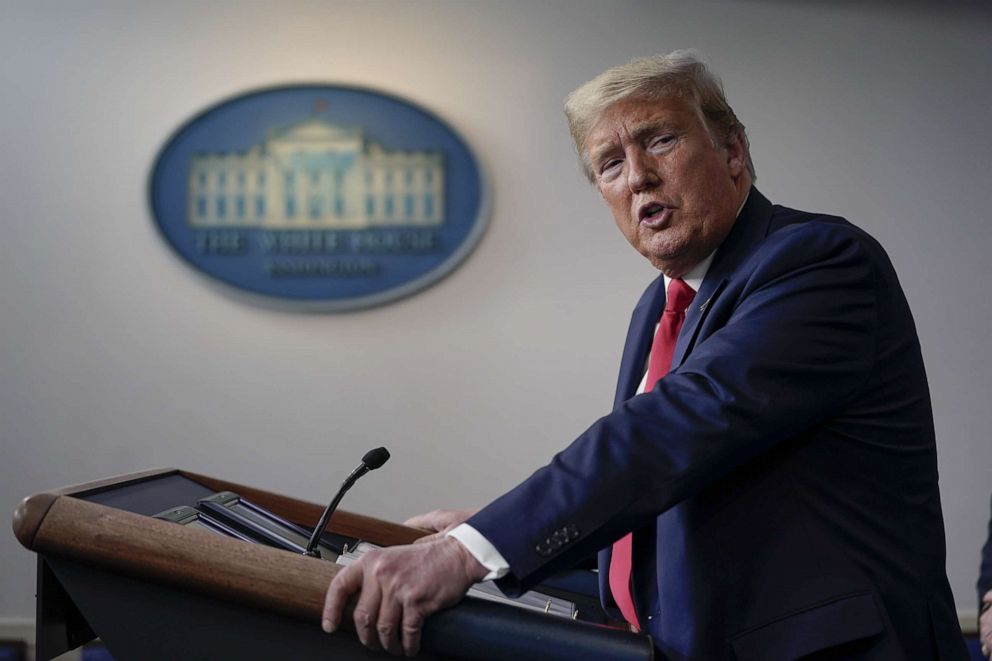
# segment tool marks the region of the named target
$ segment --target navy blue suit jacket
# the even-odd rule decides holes
[[[662,653],[672,659],[786,660],[816,653],[818,659],[965,659],[966,655],[945,573],[945,550],[930,399],[915,325],[891,264],[878,242],[845,220],[774,206],[754,188],[712,264],[687,316],[676,347],[672,371],[648,393],[635,395],[665,298],[662,277],[651,284],[635,308],[625,346],[614,409],[534,475],[468,521],[501,551],[512,569],[499,585],[509,592],[520,591],[600,550],[600,580],[605,603],[611,602],[605,581],[610,545],[628,531],[635,530],[635,594],[640,620]]]
[[[990,518],[988,532],[988,536],[982,550],[982,556],[979,579],[977,583],[979,609],[981,608],[984,595],[992,589],[992,518]]]

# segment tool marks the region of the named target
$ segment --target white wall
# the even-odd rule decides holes
[[[238,3],[1,2],[0,7],[0,191],[0,501],[10,512],[21,497],[43,489],[156,466],[184,467],[323,502],[366,449],[385,443],[395,458],[353,491],[345,507],[396,520],[439,505],[480,505],[515,484],[609,408],[629,310],[653,272],[626,245],[596,196],[578,174],[560,110],[564,94],[602,69],[638,55],[692,46],[708,52],[750,134],[762,192],[781,204],[845,215],[877,236],[891,253],[916,314],[933,390],[948,541],[948,569],[959,608],[974,610],[974,583],[987,520],[992,447],[989,442],[988,255],[992,251],[988,64],[992,61],[992,14],[971,6],[928,10],[924,5],[828,2],[392,2]],[[146,180],[153,157],[173,129],[210,103],[248,89],[297,81],[359,83],[404,96],[444,116],[474,146],[488,170],[494,203],[490,229],[464,267],[422,294],[382,308],[336,316],[299,315],[246,306],[217,293],[173,255],[156,233],[145,204]],[[0,618],[33,615],[33,559],[10,534],[0,534]]]

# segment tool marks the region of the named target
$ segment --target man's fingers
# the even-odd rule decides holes
[[[337,628],[347,606],[354,604],[353,617],[356,632],[363,645],[373,650],[385,649],[394,654],[416,655],[421,645],[421,629],[426,618],[441,608],[455,603],[463,596],[470,585],[484,576],[487,570],[455,539],[442,537],[431,544],[392,547],[369,552],[341,572],[330,585],[324,611],[325,630],[330,631]]]
[[[403,653],[400,630],[402,614],[402,605],[396,599],[383,598],[378,616],[376,628],[380,644],[388,652],[395,655],[399,655]]]
[[[406,520],[403,525],[410,527],[415,527],[427,530],[432,530],[436,531],[436,528],[432,527],[436,516],[436,511],[430,512],[414,516]]]
[[[353,619],[358,636],[363,645],[373,650],[381,649],[377,627],[379,619],[379,614],[382,598],[381,586],[369,568],[364,568],[364,578],[360,595],[353,612]]]
[[[461,510],[439,509],[427,513],[418,515],[405,520],[404,525],[412,527],[416,527],[435,532],[439,532],[448,530],[464,522],[472,516],[477,510]]]
[[[361,588],[363,577],[363,571],[360,565],[356,564],[339,571],[332,581],[327,592],[322,617],[322,627],[325,632],[330,633],[336,630],[340,625],[340,621],[349,597]]]
[[[413,657],[419,652],[421,641],[421,633],[425,617],[422,613],[409,607],[403,614],[402,635],[402,645],[404,653],[408,657]]]

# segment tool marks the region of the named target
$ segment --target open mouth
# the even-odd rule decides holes
[[[658,228],[665,224],[671,215],[671,207],[658,203],[648,203],[640,208],[638,215],[640,223],[652,228]]]

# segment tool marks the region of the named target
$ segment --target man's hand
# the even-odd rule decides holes
[[[434,535],[421,538],[418,542],[432,541],[442,536],[450,530],[464,522],[479,510],[468,510],[439,509],[430,512],[412,517],[404,522],[404,525],[434,531]]]
[[[982,654],[989,658],[992,653],[992,608],[987,608],[981,615],[979,619],[979,636]],[[983,604],[992,604],[992,589],[983,596]]]
[[[353,617],[357,634],[364,645],[373,650],[384,649],[393,654],[415,655],[419,650],[423,623],[429,615],[460,600],[471,585],[489,573],[455,538],[441,538],[415,545],[392,547],[368,552],[355,562],[339,571],[328,588],[322,618],[323,629],[329,633],[338,629],[348,600],[356,595]]]

